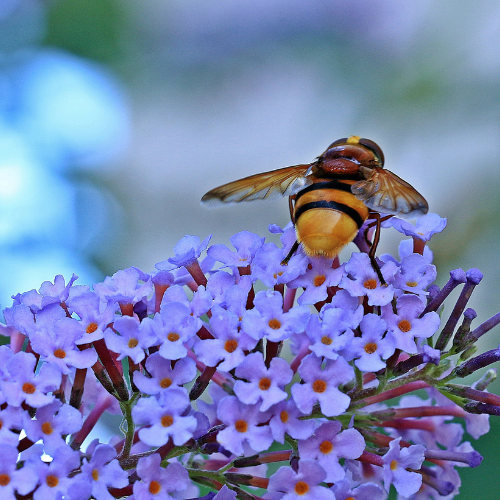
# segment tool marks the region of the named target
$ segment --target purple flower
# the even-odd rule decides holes
[[[323,308],[320,322],[320,316],[311,315],[306,331],[307,335],[311,341],[310,350],[315,353],[317,357],[324,357],[328,359],[336,359],[341,351],[351,344],[354,334],[350,327],[356,328],[356,322],[361,320],[362,314],[362,306],[360,306],[361,315],[354,316],[351,311],[347,311],[341,308],[331,307],[327,309]]]
[[[255,279],[260,279],[266,286],[271,287],[277,284],[288,283],[296,278],[300,275],[306,272],[309,260],[303,253],[297,253],[293,255],[287,265],[280,264],[285,257],[282,250],[277,247],[274,243],[266,243],[257,251],[251,265],[252,275]]]
[[[32,420],[29,416],[24,415],[24,427],[27,437],[35,442],[42,438],[44,445],[44,449],[46,453],[53,456],[58,447],[65,446],[65,440],[63,436],[75,433],[82,427],[82,417],[79,411],[71,406],[66,404],[63,405],[60,401],[55,401],[37,410],[36,415],[36,419]]]
[[[344,477],[345,471],[339,461],[340,458],[354,459],[359,457],[363,452],[365,448],[365,441],[361,434],[357,430],[353,428],[342,431],[342,427],[339,421],[331,421],[323,424],[315,430],[314,435],[306,440],[300,440],[298,444],[299,454],[302,460],[314,460],[323,467],[327,474],[324,482],[331,483],[335,483]]]
[[[272,358],[269,369],[265,366],[263,358],[261,354],[257,352],[248,355],[236,369],[235,373],[238,378],[248,380],[248,383],[241,380],[237,380],[233,388],[234,392],[241,402],[248,404],[254,404],[262,400],[260,411],[266,411],[273,405],[287,398],[287,393],[283,390],[284,386],[292,380],[293,372],[286,360],[279,358]]]
[[[188,472],[180,463],[171,463],[165,468],[161,467],[161,459],[160,454],[156,453],[140,459],[137,466],[137,473],[141,480],[135,482],[133,487],[134,497],[138,500],[168,500],[178,498],[174,493],[182,491],[187,489],[190,483]]]
[[[397,315],[392,311],[392,305],[388,305],[382,308],[382,317],[386,322],[388,330],[394,333],[396,341],[396,347],[408,353],[413,354],[419,352],[415,343],[415,338],[427,338],[433,335],[439,327],[440,323],[439,315],[435,312],[430,312],[419,318],[425,306],[418,296],[412,295],[403,295],[397,299]]]
[[[418,491],[422,484],[422,475],[407,469],[418,470],[421,466],[424,459],[424,446],[420,445],[413,445],[407,448],[401,448],[400,445],[401,438],[392,440],[389,444],[389,450],[383,457],[384,465],[383,469],[384,485],[387,492],[392,483],[399,494],[405,497],[412,495]]]
[[[174,250],[175,256],[168,259],[170,266],[162,265],[167,263],[160,263],[156,265],[157,269],[164,270],[171,270],[183,266],[185,267],[190,265],[199,258],[202,252],[207,248],[212,235],[210,235],[200,243],[199,237],[189,235],[184,237],[175,245]]]
[[[43,364],[38,373],[35,374],[36,358],[32,353],[19,352],[12,357],[9,361],[7,367],[9,378],[0,382],[3,395],[8,404],[16,407],[21,405],[24,402],[30,406],[37,408],[44,406],[50,403],[54,400],[54,396],[50,393],[58,388],[61,383],[61,372],[56,366],[47,363]]]
[[[387,227],[391,226],[406,236],[412,236],[424,241],[428,241],[435,234],[442,231],[446,227],[447,219],[439,217],[436,213],[429,213],[425,215],[417,218],[415,226],[408,222],[397,217],[393,217],[384,222],[382,226]]]
[[[196,365],[194,361],[188,357],[179,359],[172,369],[171,361],[164,358],[158,353],[154,353],[146,360],[146,368],[152,377],[146,377],[143,373],[135,371],[134,376],[134,383],[140,391],[150,395],[155,395],[171,387],[180,386],[192,381],[196,375]]]
[[[84,458],[84,462],[81,468],[83,477],[92,485],[92,496],[99,500],[112,500],[115,498],[108,492],[108,487],[119,488],[123,488],[128,485],[128,474],[120,466],[116,458],[117,454],[115,449],[111,445],[103,444],[99,444],[93,449],[90,459]],[[87,448],[87,452],[91,451]]]
[[[303,359],[298,371],[305,383],[293,385],[291,390],[293,398],[299,409],[306,414],[311,413],[313,405],[317,400],[320,405],[322,413],[327,416],[336,416],[342,414],[348,407],[350,403],[350,397],[339,390],[338,385],[349,382],[354,376],[354,370],[344,358],[340,357],[335,360],[327,360],[324,369],[322,369],[322,360],[313,354],[310,354]]]
[[[94,284],[94,290],[101,299],[105,301],[111,300],[120,304],[134,304],[146,298],[152,293],[153,288],[151,277],[134,267],[116,272],[112,277],[106,277],[103,283]]]
[[[412,254],[402,259],[400,270],[395,274],[393,283],[394,287],[403,292],[409,292],[417,295],[424,300],[428,294],[427,289],[429,285],[435,281],[437,274],[435,266],[430,264],[426,259],[419,254]]]
[[[26,464],[21,468],[17,468],[18,451],[16,446],[0,443],[0,478],[3,478],[0,482],[0,498],[12,499],[16,498],[14,491],[21,495],[26,495],[34,490],[39,480],[38,476],[31,466]]]
[[[245,312],[242,323],[243,331],[252,337],[258,340],[264,337],[271,341],[276,342],[284,340],[288,338],[294,333],[301,333],[305,328],[310,315],[309,307],[303,306],[292,307],[288,312],[283,312],[283,300],[282,295],[278,292],[270,290],[266,291],[261,291],[256,294],[254,301],[254,309]]]
[[[80,323],[86,333],[77,341],[77,345],[94,342],[104,337],[104,331],[107,327],[114,319],[114,315],[118,307],[117,303],[112,301],[102,302],[97,294],[92,291],[88,291],[78,295],[72,296],[68,299],[67,304],[70,310],[78,315],[80,319]]]
[[[78,475],[72,478],[69,473],[80,466],[79,453],[70,449],[67,445],[58,448],[54,454],[53,459],[50,463],[46,463],[38,457],[32,456],[26,463],[34,472],[37,476],[39,481],[39,486],[33,495],[34,500],[58,500],[64,496],[68,496],[73,499],[78,500],[84,500],[90,497],[91,491],[91,485]]]
[[[360,500],[385,500],[387,496],[383,489],[379,485],[372,483],[362,484],[356,487],[356,482],[354,482],[349,471],[349,476],[342,480],[336,482],[331,488],[335,495],[336,500],[347,500],[351,499]]]
[[[307,439],[313,434],[316,424],[313,420],[301,420],[299,417],[305,416],[298,409],[292,398],[286,401],[282,401],[271,408],[273,415],[269,423],[274,439],[283,444],[285,433],[296,439]]]
[[[231,237],[230,240],[237,252],[233,252],[224,245],[220,244],[213,245],[208,249],[207,254],[212,258],[232,268],[245,267],[251,264],[253,258],[258,249],[263,245],[265,238],[262,238],[255,234],[247,231],[242,231]]]
[[[37,329],[41,322],[37,321],[35,330],[30,336],[31,343],[34,351],[41,355],[43,359],[58,367],[63,374],[68,374],[73,367],[78,368],[88,368],[95,364],[97,360],[97,355],[93,348],[78,350],[77,343],[85,333],[83,327],[80,322],[72,318],[64,317],[57,319],[50,329]],[[37,314],[37,320],[45,313],[50,313],[49,308],[62,309],[57,305],[52,305]]]
[[[361,322],[360,329],[363,336],[354,338],[346,350],[345,354],[348,359],[355,359],[355,364],[361,371],[370,372],[375,372],[385,368],[385,361],[395,352],[396,346],[396,340],[394,336],[391,332],[384,336],[387,329],[385,321],[375,314],[367,314]]]
[[[212,307],[212,316],[210,320],[211,331],[215,338],[211,339],[197,340],[194,346],[194,351],[198,356],[199,360],[208,366],[216,366],[223,371],[230,371],[239,365],[245,359],[245,352],[254,348],[258,341],[251,337],[239,329],[240,320],[233,312],[226,310],[219,306]]]
[[[345,270],[348,275],[343,277],[340,283],[340,287],[345,289],[353,296],[368,296],[368,305],[374,305],[379,306],[388,304],[392,299],[394,295],[394,288],[390,283],[393,279],[394,275],[399,267],[393,262],[389,262],[383,265],[381,269],[382,274],[387,284],[385,285],[381,284],[376,272],[373,268],[368,255],[363,253],[353,253],[349,261],[345,266]]]
[[[312,460],[300,460],[297,473],[290,467],[280,467],[276,473],[271,476],[268,487],[268,491],[263,498],[270,500],[335,500],[335,496],[332,490],[320,485],[320,483],[324,482],[327,475],[324,469],[316,462]]]
[[[132,415],[134,420],[137,425],[148,425],[139,430],[139,437],[141,441],[150,446],[160,446],[166,443],[171,437],[175,445],[181,446],[192,437],[197,425],[196,418],[190,415],[184,416],[184,411],[189,405],[189,399],[185,390],[175,387],[162,392],[157,399],[153,397],[145,398],[140,399],[132,411]]]
[[[162,307],[160,313],[156,314],[153,319],[145,318],[141,324],[142,333],[151,337],[156,336],[160,343],[160,355],[166,359],[175,360],[185,357],[187,353],[187,348],[193,344],[195,336],[201,325],[201,320],[192,316],[190,308],[181,303],[175,302],[167,302]]]
[[[71,287],[78,277],[74,273],[66,286],[63,275],[56,275],[54,279],[54,284],[48,281],[43,282],[38,291],[32,290],[12,297],[14,300],[14,305],[23,304],[27,305],[34,313],[48,305],[54,303],[62,303],[68,298]]]
[[[259,411],[259,405],[246,405],[242,403],[234,396],[226,396],[219,403],[217,409],[217,414],[219,419],[222,423],[226,424],[226,428],[220,431],[217,436],[217,441],[227,450],[238,456],[245,455],[251,455],[257,452],[265,450],[269,448],[273,441],[272,433],[268,425],[258,425],[270,419],[268,413]]]
[[[141,329],[139,320],[135,317],[128,316],[116,317],[112,327],[105,330],[104,335],[106,346],[112,351],[120,355],[116,359],[121,360],[128,357],[136,364],[143,360],[145,356],[144,350],[156,344],[157,337],[149,330]]]
[[[326,258],[318,257],[310,260],[311,267],[302,275],[288,283],[288,287],[295,288],[302,287],[306,289],[297,301],[301,305],[314,304],[326,299],[328,295],[327,291],[328,287],[339,285],[340,282],[344,275],[344,265],[337,268],[332,268],[332,260]]]

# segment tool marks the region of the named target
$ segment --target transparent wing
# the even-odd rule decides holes
[[[393,173],[380,167],[376,167],[372,169],[363,168],[361,169],[367,178],[352,185],[351,190],[356,197],[364,202],[366,206],[375,211],[399,216],[405,218],[413,218],[426,214],[428,210],[428,204],[421,194],[417,191],[408,183]]]
[[[306,177],[312,167],[311,164],[287,167],[269,172],[253,175],[221,186],[211,190],[202,197],[201,202],[208,205],[215,205],[219,203],[232,203],[265,199],[274,199],[295,194],[313,181]]]

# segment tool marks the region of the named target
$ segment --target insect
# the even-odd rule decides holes
[[[202,203],[210,204],[238,202],[289,196],[290,215],[296,230],[297,241],[284,262],[288,260],[301,243],[306,254],[313,256],[335,257],[349,243],[355,238],[363,224],[369,217],[377,220],[377,233],[370,251],[372,262],[380,228],[380,214],[397,215],[407,219],[427,214],[428,203],[411,185],[390,171],[383,168],[384,156],[380,147],[373,141],[357,136],[336,140],[312,163],[292,166],[250,176],[221,186],[211,190],[202,197]]]

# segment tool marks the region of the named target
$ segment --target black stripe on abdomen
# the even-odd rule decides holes
[[[325,208],[333,210],[344,213],[351,218],[355,222],[358,227],[358,229],[362,227],[364,221],[360,214],[356,210],[352,208],[347,205],[335,202],[335,201],[320,200],[313,202],[307,203],[303,205],[296,209],[294,215],[296,223],[301,214],[308,210],[318,208]]]
[[[306,187],[296,194],[295,200],[296,204],[298,200],[302,195],[315,190],[324,189],[333,189],[342,191],[352,193],[351,188],[351,184],[340,182],[336,180],[331,180],[333,181],[328,181],[316,182]]]

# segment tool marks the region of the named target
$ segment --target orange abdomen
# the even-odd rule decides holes
[[[321,256],[332,258],[339,254],[342,248],[354,239],[363,223],[368,217],[369,209],[351,193],[350,186],[356,181],[344,180],[340,181],[334,180],[319,179],[314,183],[297,194],[294,211],[297,240],[302,244],[305,251],[308,255]]]

